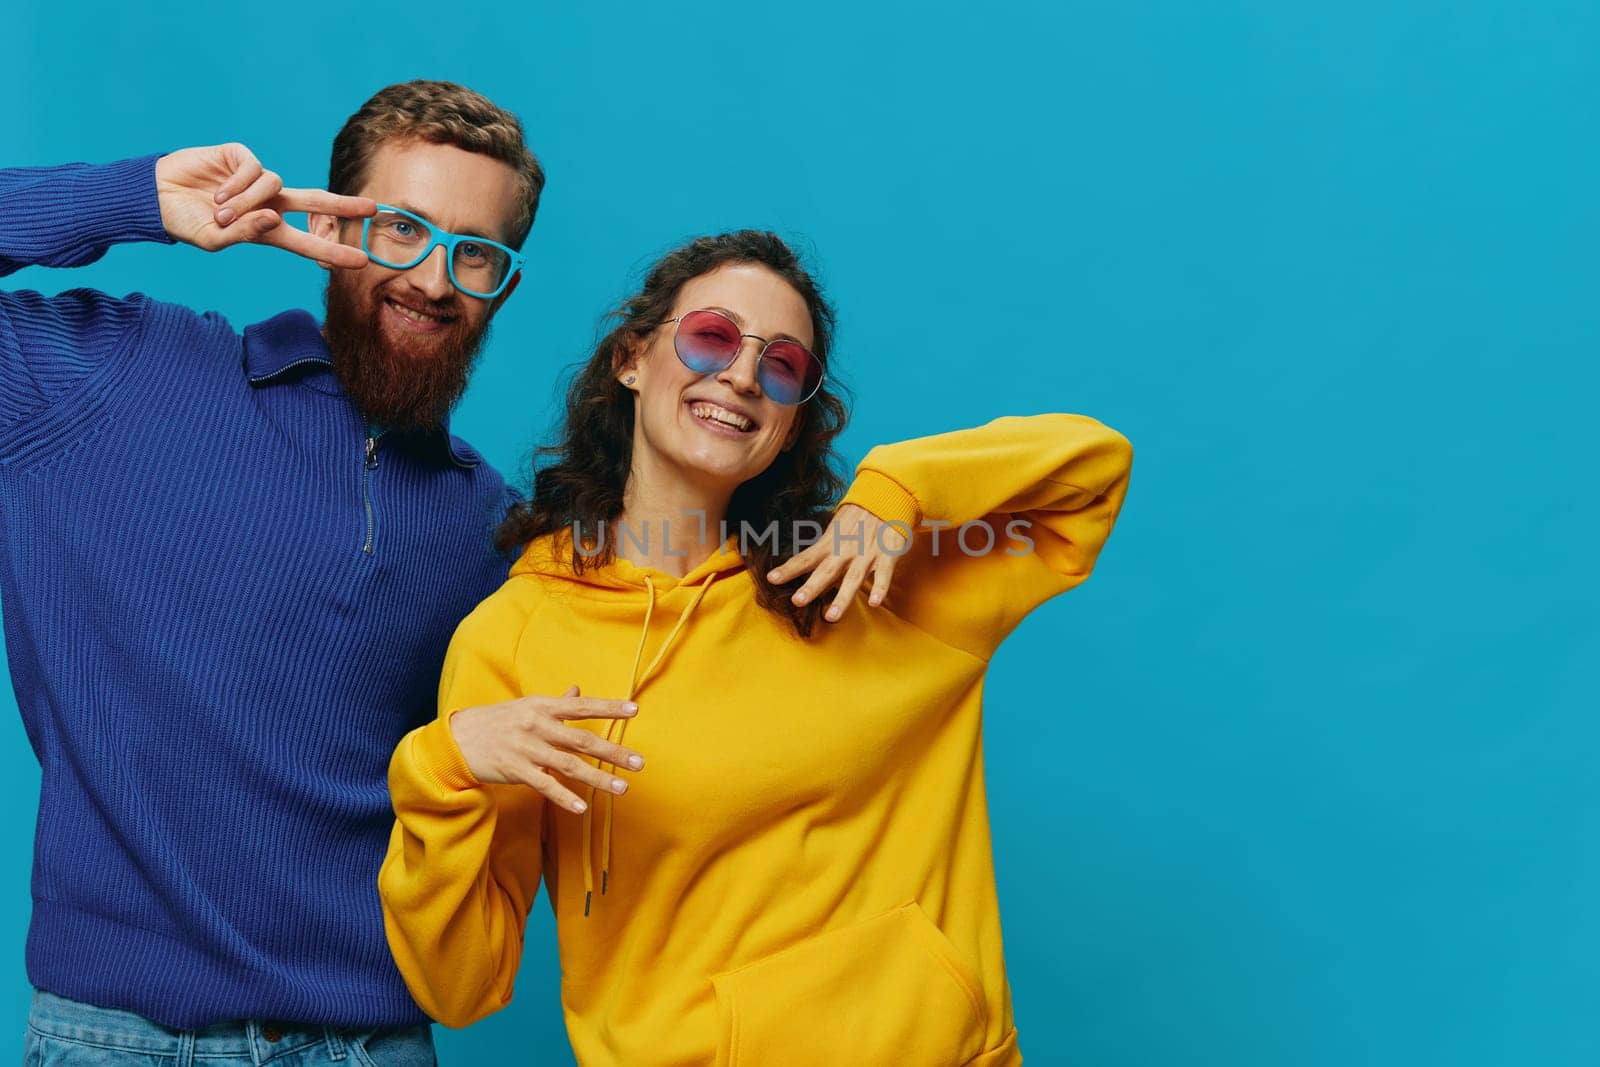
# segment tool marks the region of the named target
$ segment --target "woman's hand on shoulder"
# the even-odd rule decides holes
[[[582,812],[587,806],[568,785],[592,787],[619,795],[627,789],[626,781],[606,772],[584,757],[636,771],[643,767],[642,755],[588,731],[567,724],[573,720],[633,718],[639,707],[630,702],[582,697],[576,684],[560,696],[528,696],[502,703],[466,708],[450,716],[450,731],[472,774],[479,782],[527,785],[564,810]]]
[[[911,546],[903,525],[887,523],[858,505],[846,504],[840,507],[820,539],[769,573],[768,580],[777,586],[809,573],[809,577],[790,599],[797,605],[805,605],[837,585],[837,591],[823,616],[827,621],[836,623],[870,576],[869,605],[881,606],[889,590],[896,562]]]

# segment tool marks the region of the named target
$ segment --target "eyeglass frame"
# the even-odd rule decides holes
[[[506,245],[478,235],[452,233],[444,230],[435,223],[416,213],[390,205],[379,203],[376,212],[398,214],[424,226],[431,235],[431,239],[420,255],[409,264],[403,265],[378,258],[369,248],[368,236],[374,216],[363,218],[361,247],[372,262],[391,269],[408,270],[417,267],[427,259],[436,247],[445,247],[447,275],[453,287],[466,296],[487,300],[499,297],[522,268],[526,260],[520,253]],[[454,253],[457,245],[468,241],[489,245],[504,251],[509,257],[508,268],[498,287],[491,292],[483,293],[472,291],[461,285],[455,275]]]
[[[741,332],[739,336],[741,343],[727,363],[713,371],[703,372],[707,374],[720,373],[737,362],[742,351],[742,340],[747,338],[762,341],[762,347],[757,356],[756,373],[758,383],[761,363],[767,350],[772,344],[781,342],[795,345],[817,364],[819,371],[816,387],[803,398],[791,404],[786,404],[768,395],[768,399],[785,407],[799,407],[815,397],[820,392],[827,375],[826,364],[811,349],[792,338],[783,337],[770,340],[759,335]],[[677,328],[686,316],[702,312],[715,315],[728,322],[736,329],[743,330],[730,315],[713,308],[696,308],[685,312],[673,318],[661,320],[657,328],[670,323],[675,326],[673,344],[675,355],[686,368],[692,371],[677,348]]]

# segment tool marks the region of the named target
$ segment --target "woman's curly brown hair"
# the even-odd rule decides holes
[[[651,331],[667,320],[684,284],[730,262],[764,265],[791,285],[807,303],[813,330],[813,351],[827,370],[835,322],[833,310],[795,252],[779,237],[766,231],[744,230],[697,239],[667,254],[649,272],[640,291],[607,316],[615,322],[569,385],[559,443],[535,449],[530,498],[512,508],[496,533],[497,546],[507,551],[541,536],[567,530],[578,532],[571,547],[574,572],[614,560],[616,538],[588,535],[608,528],[621,514],[634,440],[634,396],[614,376]],[[825,527],[846,486],[833,445],[848,420],[847,394],[829,371],[819,391],[800,409],[800,428],[792,446],[759,475],[737,487],[726,516],[729,531],[767,531],[776,522],[777,539],[750,538],[746,560],[761,606],[787,619],[800,636],[810,636],[825,597],[798,608],[788,597],[805,580],[803,575],[780,587],[767,582],[767,572],[806,546],[796,543],[796,525],[810,522]]]

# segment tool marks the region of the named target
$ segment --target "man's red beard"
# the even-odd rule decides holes
[[[412,292],[406,300],[428,314],[452,319],[443,329],[431,335],[397,336],[382,324],[384,294],[380,289],[359,289],[355,276],[346,277],[335,271],[330,278],[325,294],[326,312],[324,335],[333,358],[334,371],[343,389],[366,420],[387,430],[406,431],[438,428],[464,392],[471,369],[488,331],[488,319],[476,331],[468,324],[458,294],[443,302],[424,302]]]

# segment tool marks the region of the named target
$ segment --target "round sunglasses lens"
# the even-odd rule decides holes
[[[712,373],[726,367],[738,353],[742,340],[739,329],[731,320],[715,312],[697,311],[685,315],[679,323],[674,342],[677,354],[686,367],[700,374]]]
[[[817,390],[822,374],[820,364],[808,350],[793,342],[776,341],[767,346],[761,364],[759,379],[763,391],[775,402],[786,405],[795,405],[809,398]]]

